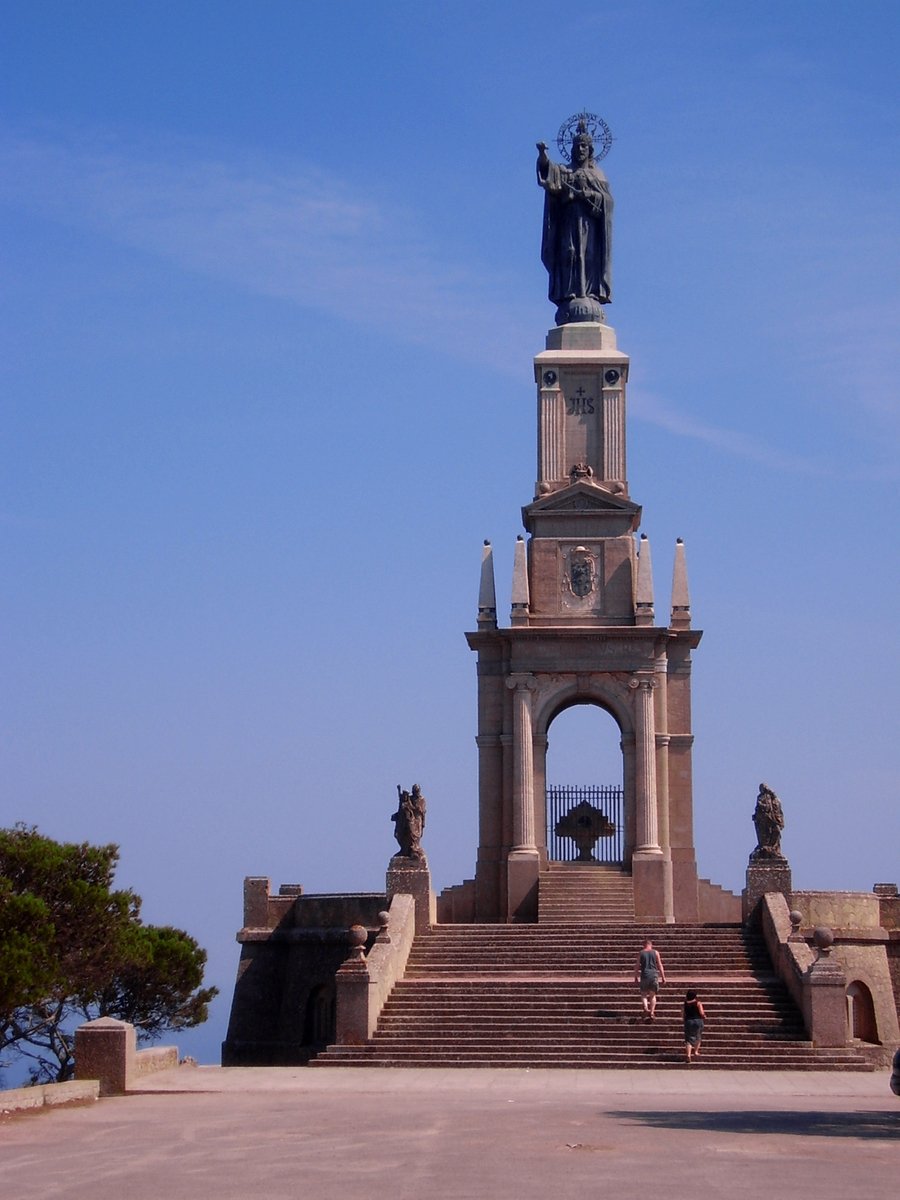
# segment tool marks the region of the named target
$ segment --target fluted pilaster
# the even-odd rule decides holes
[[[558,385],[552,388],[541,388],[540,395],[539,445],[540,460],[539,465],[539,483],[556,482],[565,478],[566,472],[564,461],[564,412],[562,399]]]
[[[604,479],[626,481],[625,447],[625,416],[624,395],[621,389],[610,390],[604,389],[603,396],[603,429],[604,433],[603,462]]]

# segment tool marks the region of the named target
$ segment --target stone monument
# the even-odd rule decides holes
[[[400,848],[390,861],[386,878],[387,899],[399,894],[413,896],[415,903],[416,932],[424,931],[435,919],[435,901],[431,888],[431,880],[426,856],[421,846],[427,806],[420,785],[416,783],[409,792],[398,786],[398,809],[391,817],[395,827],[395,836]]]
[[[790,865],[781,850],[781,834],[784,827],[784,817],[780,800],[773,790],[761,782],[752,816],[757,838],[757,845],[750,855],[746,877],[746,885],[742,900],[744,920],[754,921],[760,899],[767,893],[781,893],[790,905],[792,882]]]
[[[533,364],[537,404],[537,473],[533,495],[522,511],[525,533],[515,543],[508,625],[498,623],[492,545],[483,546],[476,628],[465,636],[477,656],[479,844],[474,878],[444,889],[436,906],[422,843],[427,805],[420,786],[400,788],[392,819],[398,850],[390,859],[383,893],[306,894],[300,884],[284,884],[274,893],[267,877],[246,877],[240,958],[222,1062],[228,1066],[305,1063],[337,1040],[339,1050],[371,1041],[380,1009],[403,974],[415,939],[438,921],[477,924],[538,921],[542,892],[555,867],[573,871],[569,879],[620,871],[637,922],[736,923],[742,914],[739,897],[698,878],[693,841],[691,666],[701,635],[693,626],[684,544],[675,544],[671,600],[658,617],[649,539],[639,532],[642,510],[630,495],[626,458],[626,392],[630,364],[604,314],[611,299],[612,193],[598,165],[613,139],[602,119],[582,111],[562,125],[557,142],[564,163],[552,162],[545,143],[538,143],[537,181],[544,194],[541,252],[556,320]],[[896,970],[900,907],[896,885],[878,885],[877,894],[791,892],[790,868],[781,848],[784,816],[777,795],[762,783],[753,815],[757,844],[748,861],[744,919],[760,921],[777,970],[800,999],[810,1037],[827,1046],[845,1041],[848,997],[860,1009],[855,1036],[900,1040],[890,970]],[[623,804],[614,824],[598,806],[578,802],[548,828],[545,773],[549,728],[565,708],[586,703],[611,713],[621,733]],[[552,861],[550,832],[573,839],[580,853],[575,863]],[[595,861],[594,848],[615,829],[618,860]],[[829,925],[813,934],[819,957],[812,956],[808,928]]]
[[[596,705],[611,714],[621,730],[624,791],[624,848],[620,868],[633,876],[636,917],[652,921],[698,920],[700,912],[692,826],[690,691],[691,654],[702,634],[692,628],[683,543],[676,544],[672,598],[666,619],[658,624],[649,539],[636,540],[642,509],[630,497],[626,463],[626,390],[630,365],[603,313],[611,298],[612,193],[598,164],[613,140],[604,120],[583,111],[564,123],[556,140],[565,163],[552,162],[545,143],[538,142],[537,181],[544,193],[541,257],[549,276],[549,297],[556,306],[555,322],[534,362],[537,403],[538,474],[533,499],[522,510],[528,541],[517,540],[509,627],[498,625],[491,546],[483,554],[477,630],[466,635],[478,657],[480,841],[472,907],[474,921],[536,921],[541,876],[549,868],[545,797],[548,728],[556,716],[572,704]]]
[[[404,790],[398,785],[398,808],[391,818],[395,827],[395,836],[401,849],[395,857],[423,860],[425,856],[420,843],[424,832],[426,809],[426,802],[419,784],[415,783],[411,792]]]

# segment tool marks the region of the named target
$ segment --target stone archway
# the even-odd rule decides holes
[[[333,1041],[335,1036],[335,1011],[336,1001],[334,980],[316,985],[312,988],[307,999],[304,1018],[303,1045],[313,1048],[321,1048]]]
[[[561,706],[549,722],[544,753],[544,827],[548,861],[591,861],[621,866],[625,860],[624,758],[621,728],[612,713],[596,701],[581,699]],[[577,827],[584,838],[583,844],[564,830]]]
[[[878,1036],[874,1004],[871,992],[865,983],[855,979],[847,988],[848,1026],[851,1038],[874,1044],[880,1044]]]
[[[548,836],[547,784],[547,755],[551,725],[573,709],[585,707],[600,711],[618,732],[619,760],[619,778],[621,785],[621,847],[616,859],[629,869],[636,844],[636,812],[638,804],[635,753],[636,743],[632,704],[633,694],[625,677],[620,679],[610,674],[573,676],[553,675],[542,677],[534,707],[534,784],[535,828],[543,833],[540,849],[542,862],[546,863],[551,858]]]

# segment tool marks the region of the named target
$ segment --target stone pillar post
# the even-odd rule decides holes
[[[366,928],[355,924],[348,930],[348,942],[351,948],[350,953],[335,975],[336,997],[336,1031],[335,1040],[337,1045],[364,1045],[369,1038],[369,1009],[370,977],[365,955],[367,932]]]
[[[513,786],[512,831],[513,846],[508,857],[508,892],[507,915],[509,921],[537,921],[539,857],[535,842],[532,695],[537,685],[533,675],[526,673],[516,673],[508,677],[506,686],[514,691],[513,702]]]
[[[125,1093],[129,1085],[134,1069],[136,1049],[136,1032],[133,1024],[109,1017],[101,1017],[83,1024],[75,1030],[75,1078],[79,1080],[98,1079],[100,1096],[120,1095]]]
[[[817,1047],[837,1047],[846,1045],[848,1036],[848,1020],[846,996],[846,977],[841,965],[830,956],[834,938],[833,932],[828,927],[819,927],[814,932],[813,939],[819,954],[808,970],[804,982],[807,1027],[810,1038]]]

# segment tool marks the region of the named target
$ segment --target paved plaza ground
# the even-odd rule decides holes
[[[701,1064],[680,1070],[606,1071],[375,1069],[236,1069],[181,1067],[143,1080],[142,1092],[78,1107],[22,1114],[0,1121],[0,1195],[6,1200],[345,1200],[481,1200],[565,1200],[569,1197],[657,1197],[661,1200],[752,1197],[756,1200],[845,1200],[859,1196],[879,1200],[896,1195],[900,1176],[900,1100],[890,1093],[887,1074],[706,1072]]]

